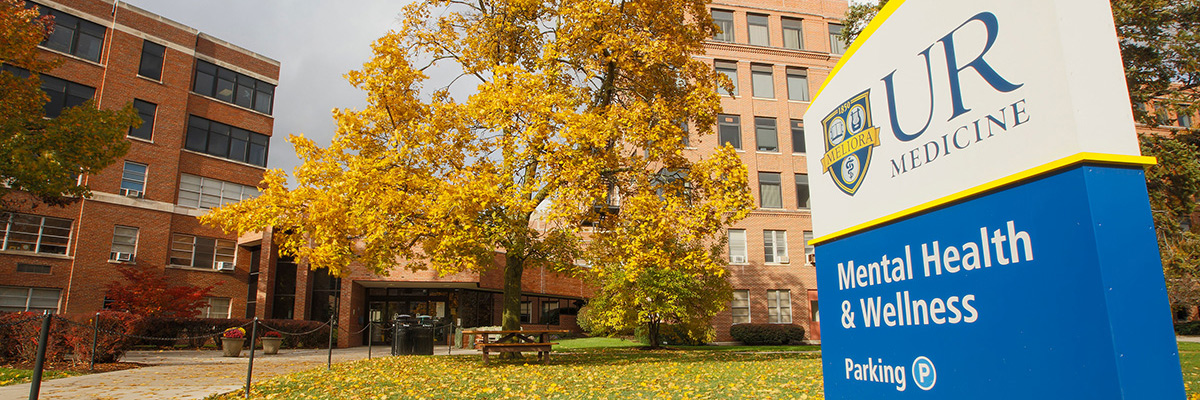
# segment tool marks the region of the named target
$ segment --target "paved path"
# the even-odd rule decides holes
[[[149,367],[49,380],[42,383],[40,399],[55,400],[95,400],[200,399],[212,395],[244,389],[248,359],[246,351],[238,358],[223,358],[220,350],[206,351],[131,351],[121,361],[153,365]],[[326,366],[328,350],[285,350],[274,356],[256,353],[253,371],[253,381],[257,382],[273,376]],[[334,349],[333,363],[365,359],[369,355],[367,346],[344,349]],[[0,400],[18,400],[29,398],[30,384],[0,387]],[[389,348],[376,345],[372,350],[373,357],[389,356]],[[447,346],[436,346],[435,355],[447,355]],[[453,354],[479,354],[474,350],[454,349]]]
[[[1178,342],[1187,342],[1200,343],[1200,336],[1178,336],[1176,337]]]

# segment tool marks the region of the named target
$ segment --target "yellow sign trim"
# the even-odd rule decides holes
[[[810,246],[834,240],[903,218],[939,207],[1005,186],[1022,181],[1031,179],[1068,167],[1083,163],[1092,163],[1148,166],[1157,164],[1155,157],[1094,153],[1086,152],[1077,154],[1058,160],[1003,178],[968,189],[891,214],[819,237],[809,241]]]

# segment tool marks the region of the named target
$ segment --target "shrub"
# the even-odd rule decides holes
[[[135,335],[144,330],[145,321],[143,317],[123,312],[103,311],[97,314],[70,317],[71,320],[78,323],[70,328],[66,335],[66,342],[73,350],[76,361],[82,362],[90,360],[92,347],[94,318],[99,317],[99,331],[95,333],[96,347],[96,353],[95,363],[109,363],[116,362],[137,343],[137,340],[126,335]]]
[[[730,335],[736,340],[748,345],[770,345],[801,344],[804,339],[804,329],[801,325],[787,324],[737,324],[730,327]]]
[[[669,345],[698,346],[712,341],[715,337],[715,330],[710,326],[697,327],[698,332],[689,332],[689,328],[683,325],[663,323],[659,325],[659,339]],[[649,334],[646,326],[642,325],[635,329],[634,335],[637,341],[649,344]]]
[[[1200,321],[1192,321],[1188,322],[1184,322],[1175,324],[1174,328],[1177,335],[1192,336],[1200,335]]]
[[[0,313],[0,325],[5,325],[0,330],[0,347],[4,353],[5,359],[9,361],[33,363],[36,359],[39,335],[41,327],[40,314],[29,312]],[[66,342],[66,324],[56,318],[52,318],[46,353],[46,361],[64,361],[72,349]],[[27,319],[31,319],[18,324],[8,325],[10,323]]]
[[[594,333],[594,329],[595,327],[591,315],[591,306],[583,306],[577,310],[577,323],[583,332],[590,334]]]
[[[191,348],[199,348],[219,337],[227,329],[248,324],[250,319],[181,318],[176,317],[160,317],[156,318],[148,318],[145,330],[140,336],[160,338],[190,338],[186,340],[175,339],[163,340],[142,340],[141,343],[157,346],[172,347],[178,344]],[[286,319],[259,320],[258,335],[262,336],[269,331],[277,331],[283,333],[284,340],[281,344],[281,348],[323,348],[328,345],[329,329],[323,321],[290,320]],[[293,335],[293,333],[307,333],[303,335]]]

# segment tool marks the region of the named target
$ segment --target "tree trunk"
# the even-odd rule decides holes
[[[661,348],[661,342],[659,333],[660,323],[658,319],[652,319],[648,322],[647,329],[647,333],[649,344],[651,349],[657,349]]]
[[[504,271],[502,330],[521,330],[520,316],[521,312],[521,285],[524,263],[524,259],[514,256],[508,254]]]

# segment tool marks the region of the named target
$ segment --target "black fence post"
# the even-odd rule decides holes
[[[46,313],[43,318],[39,335],[39,340],[32,380],[29,399],[34,400],[38,399],[40,392],[40,385],[43,373],[46,349],[47,350],[50,325],[52,314]]]
[[[255,350],[255,343],[258,321],[258,317],[255,317],[251,324],[249,352],[249,359],[246,379],[245,398],[249,399],[250,395],[252,374]]]
[[[90,356],[89,372],[90,371],[94,372],[95,358],[96,358],[95,354],[97,349],[98,334],[100,313],[98,311],[95,315],[93,323],[93,338]]]
[[[329,327],[330,331],[329,334],[328,347],[327,370],[331,370],[332,358],[332,352],[334,343],[333,341],[335,316],[330,316]]]
[[[370,360],[372,357],[372,349],[374,329],[374,321],[368,323],[368,359]]]

